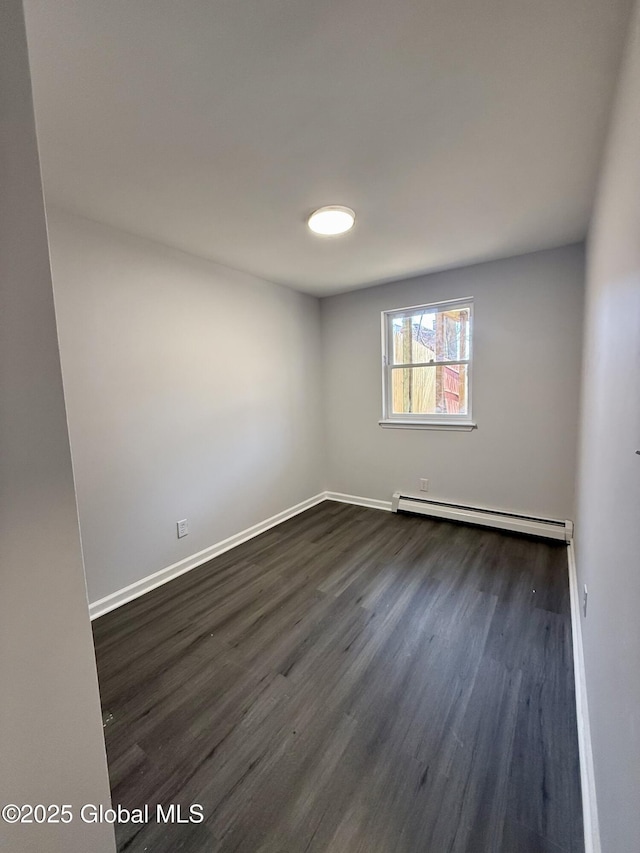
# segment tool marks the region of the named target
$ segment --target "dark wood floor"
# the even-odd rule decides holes
[[[206,821],[199,825],[124,825],[117,828],[120,851],[224,853],[485,853],[558,853],[583,850],[566,555],[565,547],[457,525],[326,502],[94,622],[94,630],[114,803],[133,808],[156,803],[203,804]]]

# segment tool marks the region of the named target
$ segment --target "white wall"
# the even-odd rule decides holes
[[[627,853],[640,848],[640,457],[634,453],[640,449],[640,10],[638,6],[631,29],[589,242],[587,311],[577,536],[577,560],[580,588],[586,582],[589,590],[588,614],[582,626],[602,849],[606,853]]]
[[[112,826],[83,824],[78,813],[82,803],[110,803],[96,674],[88,612],[60,367],[44,212],[21,3],[17,0],[3,0],[0,9],[0,686],[0,804],[72,804],[76,816],[70,824],[12,825],[0,820],[0,849],[17,853],[106,853],[115,849]]]
[[[90,601],[94,601],[182,559],[320,492],[321,464],[319,305],[316,299],[53,209],[49,214],[54,289],[60,332],[62,362]],[[188,518],[190,535],[177,540],[176,521]]]
[[[439,273],[332,297],[322,301],[326,434],[328,454],[327,477],[331,490],[389,501],[395,489],[418,492],[418,477],[430,479],[430,497],[561,518],[574,518],[574,486],[584,280],[584,254],[582,244]],[[381,415],[380,311],[466,296],[475,298],[473,414],[479,428],[472,432],[384,429],[377,425]]]

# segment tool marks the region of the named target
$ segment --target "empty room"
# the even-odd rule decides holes
[[[0,849],[14,853],[638,853],[640,841],[640,6],[630,0],[319,0],[128,0],[3,0],[0,17]]]

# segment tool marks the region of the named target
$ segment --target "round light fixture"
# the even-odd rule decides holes
[[[316,234],[324,236],[333,236],[345,233],[353,227],[355,222],[355,214],[353,210],[348,207],[333,205],[319,208],[310,215],[308,219],[308,227]]]

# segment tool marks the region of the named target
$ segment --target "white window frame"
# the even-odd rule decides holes
[[[382,384],[383,396],[382,403],[383,415],[379,423],[383,427],[419,429],[463,430],[470,431],[478,426],[472,419],[472,392],[474,317],[474,302],[472,297],[457,299],[387,310],[381,312],[382,354]],[[393,319],[409,316],[421,311],[445,311],[468,306],[470,314],[469,358],[452,361],[435,361],[424,363],[411,363],[412,367],[426,366],[435,369],[436,365],[459,364],[467,364],[468,378],[468,413],[458,415],[449,413],[422,414],[394,414],[392,404],[392,370],[402,369],[410,365],[393,365]]]

